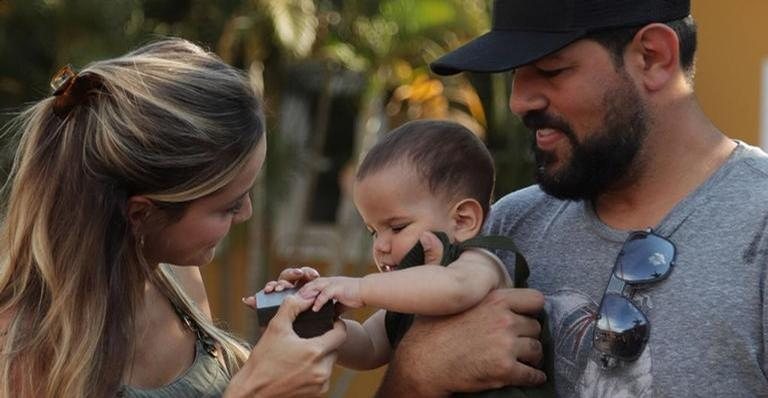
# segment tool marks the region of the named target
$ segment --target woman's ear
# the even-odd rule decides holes
[[[456,204],[452,210],[452,217],[454,224],[454,236],[456,240],[463,241],[471,238],[479,234],[483,223],[483,209],[477,200],[469,198],[462,200]]]
[[[132,230],[135,234],[146,227],[144,224],[149,217],[155,206],[151,200],[144,196],[139,195],[135,195],[128,198],[126,209],[126,217],[131,226]]]

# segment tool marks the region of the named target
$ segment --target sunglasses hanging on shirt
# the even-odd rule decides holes
[[[675,262],[676,252],[674,244],[666,238],[655,233],[651,230],[632,232],[624,243],[614,265],[609,282],[601,301],[593,336],[593,348],[596,362],[603,368],[612,368],[620,361],[630,362],[636,360],[642,354],[650,335],[650,322],[644,313],[633,303],[628,295],[635,287],[651,284],[664,279],[670,274]]]

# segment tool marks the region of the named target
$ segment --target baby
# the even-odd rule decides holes
[[[514,249],[510,242],[496,244],[477,238],[490,207],[495,175],[492,158],[485,146],[473,133],[460,125],[446,121],[422,120],[408,123],[382,137],[367,154],[358,169],[353,190],[353,200],[373,239],[373,258],[380,272],[360,278],[344,277],[321,277],[312,269],[288,269],[281,274],[283,280],[270,282],[265,288],[266,293],[293,286],[289,280],[312,279],[299,290],[299,295],[316,300],[312,309],[316,311],[331,299],[348,308],[368,306],[386,309],[378,311],[363,323],[345,319],[348,337],[339,350],[338,362],[343,366],[359,370],[372,369],[387,363],[395,346],[410,325],[412,315],[445,315],[459,313],[477,304],[493,289],[511,285],[511,279],[497,257],[481,247]],[[426,231],[436,231],[448,246],[441,265],[424,265],[420,239]]]
[[[338,351],[339,365],[358,370],[373,369],[389,362],[391,355],[411,324],[414,314],[432,316],[459,313],[479,303],[491,290],[513,285],[502,262],[486,248],[509,250],[516,252],[515,287],[524,287],[528,274],[527,264],[510,239],[499,236],[478,236],[490,207],[495,177],[492,158],[485,146],[473,133],[460,125],[448,121],[422,120],[410,122],[385,135],[371,148],[358,168],[353,193],[353,200],[373,239],[373,258],[380,272],[360,278],[344,277],[320,277],[316,270],[309,268],[283,270],[279,280],[267,283],[265,292],[279,291],[309,279],[297,293],[308,299],[314,298],[313,310],[317,311],[330,300],[336,299],[337,306],[352,308],[367,306],[382,308],[363,323],[345,319],[347,338]],[[554,381],[550,378],[543,386],[524,388],[509,386],[502,389],[466,395],[476,397],[555,397]],[[426,232],[434,232],[442,242],[444,249],[440,265],[425,265],[425,250],[430,243]],[[542,342],[544,350],[544,369],[551,377],[553,364],[546,319],[542,313]]]

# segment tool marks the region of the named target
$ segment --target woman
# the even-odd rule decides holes
[[[250,396],[313,396],[325,391],[337,348],[346,334],[338,321],[333,330],[315,339],[302,340],[292,332],[291,321],[312,303],[289,299],[250,353],[245,344],[213,324],[198,266],[211,261],[215,248],[233,224],[248,220],[252,210],[248,194],[263,163],[267,147],[261,105],[244,76],[212,54],[184,40],[172,39],[150,44],[119,58],[92,63],[77,74],[66,67],[53,79],[54,94],[25,110],[13,126],[22,132],[10,180],[10,189],[0,235],[0,397],[211,396]]]

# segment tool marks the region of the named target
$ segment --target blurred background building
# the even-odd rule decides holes
[[[248,72],[253,85],[265,95],[269,130],[268,161],[254,196],[254,216],[249,223],[236,227],[219,250],[214,264],[202,267],[215,317],[252,342],[259,336],[254,316],[240,304],[240,298],[261,288],[285,266],[312,265],[324,273],[358,275],[373,272],[369,238],[350,201],[349,190],[357,159],[378,135],[409,120],[423,118],[449,118],[465,124],[485,140],[494,155],[498,168],[497,197],[531,183],[530,138],[507,108],[510,75],[463,75],[443,79],[430,74],[426,65],[442,53],[489,29],[489,0],[0,0],[0,122],[6,122],[26,103],[49,95],[48,80],[59,67],[69,63],[78,68],[96,59],[119,55],[138,45],[164,36],[179,36],[203,44],[234,65]],[[754,145],[768,146],[768,28],[763,18],[768,14],[768,3],[763,0],[718,1],[693,0],[693,13],[700,29],[696,89],[703,108],[726,134]],[[383,370],[361,373],[337,368],[329,397],[371,397]],[[10,135],[1,136],[5,171],[16,140]],[[363,310],[352,315],[362,317],[368,314]]]

